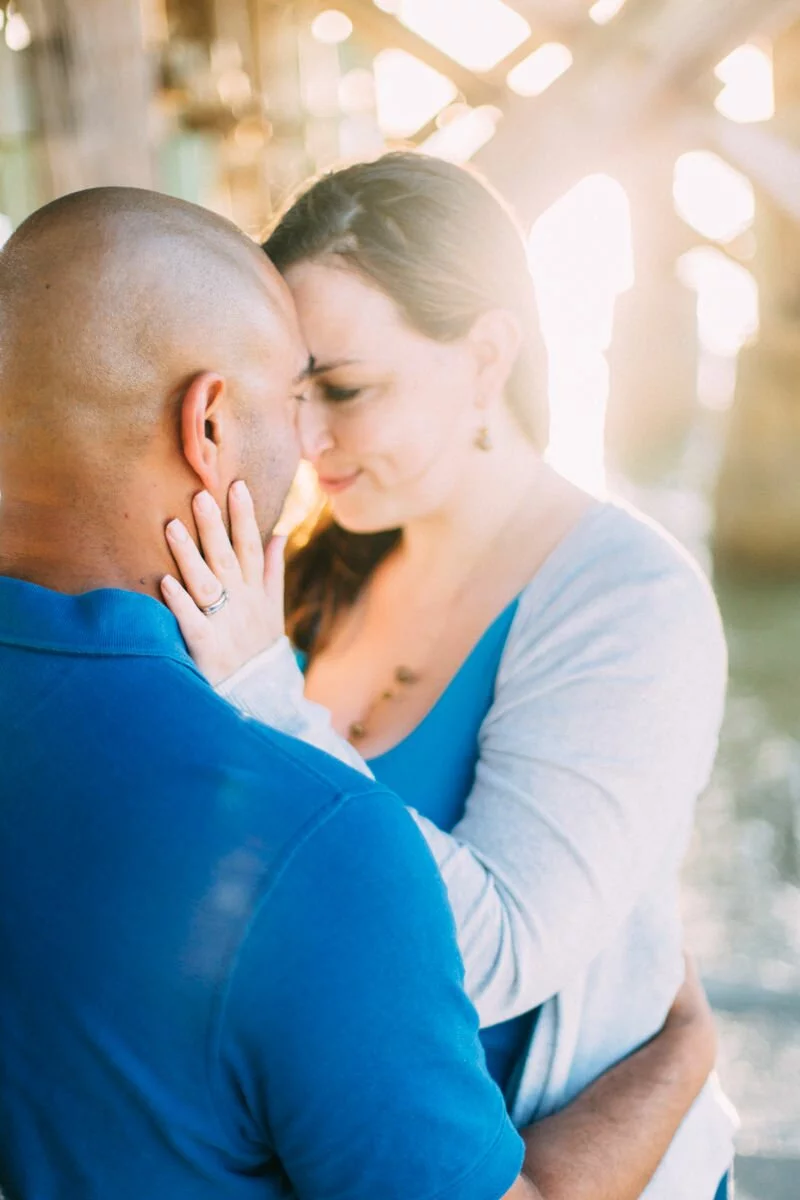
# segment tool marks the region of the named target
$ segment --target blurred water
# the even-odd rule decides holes
[[[800,583],[743,582],[715,580],[730,647],[731,684],[718,761],[710,787],[700,803],[696,832],[685,874],[685,910],[689,948],[696,954],[720,1022],[720,1079],[742,1116],[737,1196],[744,1200],[800,1200]],[[620,489],[680,538],[708,566],[709,494],[721,432],[710,417],[699,427],[675,473],[655,486]]]

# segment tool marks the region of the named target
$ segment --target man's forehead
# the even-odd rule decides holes
[[[255,303],[252,297],[246,308],[247,315],[246,319],[249,331],[258,341],[260,354],[266,355],[274,361],[279,358],[284,366],[295,375],[306,375],[309,362],[309,354],[301,333],[290,294],[286,296],[272,289],[262,289]],[[235,319],[230,313],[228,319]]]
[[[291,292],[283,277],[268,257],[260,248],[256,247],[257,251],[260,256],[259,265],[259,272],[262,283],[273,305],[280,311],[296,319],[296,309]]]

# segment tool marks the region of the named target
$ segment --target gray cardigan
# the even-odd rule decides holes
[[[528,1050],[506,1099],[518,1127],[565,1105],[595,1077],[659,1031],[683,976],[683,936],[679,911],[679,874],[692,826],[695,801],[709,779],[722,717],[727,667],[724,636],[711,588],[689,556],[659,528],[617,503],[595,505],[543,564],[522,594],[496,678],[494,702],[482,725],[476,778],[461,821],[449,835],[415,814],[446,882],[465,966],[465,986],[485,1027],[542,1006]],[[353,748],[333,731],[327,711],[303,698],[303,679],[285,638],[220,685],[219,691],[245,713],[319,746],[359,769],[368,770]],[[732,1159],[736,1116],[712,1079],[693,1107],[645,1194],[648,1200],[710,1200]]]

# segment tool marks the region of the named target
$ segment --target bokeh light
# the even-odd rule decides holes
[[[455,99],[458,91],[450,79],[403,50],[387,49],[376,55],[374,66],[377,110],[380,127],[388,138],[405,138],[411,136],[435,117],[444,107]]]
[[[681,257],[677,265],[679,280],[697,293],[698,332],[701,345],[708,353],[722,357],[734,357],[746,341],[756,334],[759,324],[759,305],[757,284],[751,273],[743,266],[732,261],[721,251],[709,246],[693,248]]]
[[[472,108],[466,105],[450,106],[457,110],[450,119],[444,121],[438,129],[420,144],[420,149],[424,152],[457,163],[467,163],[480,148],[488,143],[495,134],[498,122],[502,116],[502,111],[494,106],[488,105]]]
[[[5,40],[9,49],[19,52],[25,50],[30,46],[32,39],[31,31],[22,13],[15,11],[7,14],[5,29]]]
[[[625,4],[626,0],[597,0],[589,10],[589,16],[592,21],[599,25],[603,25],[608,23],[621,11]]]
[[[692,151],[681,156],[674,167],[673,194],[676,210],[683,220],[706,238],[725,243],[737,238],[752,225],[755,213],[755,199],[752,185],[748,179],[715,154],[708,151]]]
[[[751,123],[769,120],[774,114],[774,85],[771,55],[760,47],[752,44],[746,44],[739,47],[718,64],[714,74],[725,85],[715,100],[715,106],[721,114],[738,123]]]
[[[534,97],[540,95],[568,70],[574,60],[572,54],[567,46],[556,42],[542,44],[508,73],[507,82],[511,90],[524,97]]]
[[[521,14],[499,0],[436,0],[398,0],[388,11],[393,12],[403,24],[466,68],[478,72],[489,70],[507,56],[531,35],[531,28]]]
[[[317,15],[311,25],[312,36],[318,41],[325,44],[335,45],[345,42],[351,35],[353,31],[352,21],[347,15],[337,10],[325,10]]]
[[[606,175],[588,176],[544,213],[533,227],[529,241],[530,262],[536,288],[542,331],[548,355],[551,432],[548,460],[569,479],[591,491],[601,493],[604,486],[604,428],[609,389],[609,373],[605,353],[612,339],[614,306],[617,296],[633,285],[634,273],[629,202],[621,184]]]
[[[338,89],[339,103],[343,113],[350,114],[374,111],[376,104],[376,95],[375,78],[372,71],[365,68],[354,68],[341,77]]]

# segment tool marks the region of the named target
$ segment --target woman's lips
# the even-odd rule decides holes
[[[318,481],[322,489],[329,494],[338,494],[346,490],[354,484],[362,472],[359,470],[346,476],[330,477],[318,476]]]

